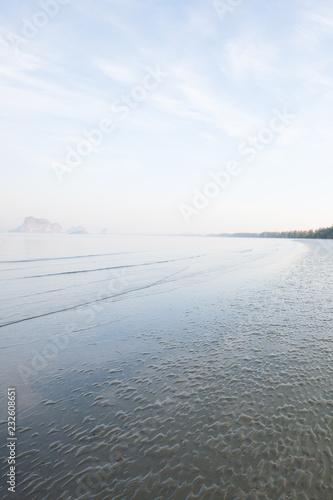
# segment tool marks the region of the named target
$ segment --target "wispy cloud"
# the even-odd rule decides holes
[[[134,71],[132,66],[125,66],[121,64],[98,57],[95,61],[95,65],[101,72],[107,76],[112,80],[128,85],[133,83],[137,77],[137,72]]]
[[[303,14],[303,18],[310,21],[312,23],[318,24],[321,28],[326,27],[327,29],[326,33],[327,32],[332,36],[333,21],[332,12],[330,17],[324,16],[314,12],[309,11],[305,11]]]
[[[245,79],[251,77],[259,80],[271,74],[276,71],[278,55],[278,47],[264,41],[256,40],[251,37],[241,37],[228,41],[225,45],[222,51],[220,63],[222,71],[228,76],[235,80]]]
[[[234,156],[239,142],[261,130],[274,107],[285,107],[297,116],[297,122],[264,153],[265,165],[253,165],[263,176],[251,184],[251,194],[244,187],[244,206],[251,206],[247,197],[260,200],[266,189],[272,187],[267,178],[280,178],[279,163],[287,164],[295,174],[290,182],[295,183],[301,168],[292,166],[301,158],[303,172],[313,172],[315,154],[319,155],[323,164],[330,161],[330,122],[333,111],[333,81],[332,48],[333,6],[323,1],[245,2],[222,22],[209,2],[193,1],[99,0],[72,0],[28,43],[17,49],[8,42],[8,32],[20,32],[23,16],[31,17],[41,7],[32,0],[27,0],[21,7],[18,2],[6,2],[6,17],[0,13],[0,102],[6,122],[0,124],[0,131],[5,139],[2,152],[4,164],[8,165],[4,173],[4,186],[15,187],[19,181],[29,194],[20,208],[22,218],[29,210],[26,200],[40,201],[42,216],[46,199],[66,215],[69,207],[60,208],[59,189],[68,190],[68,198],[74,204],[78,192],[86,194],[92,202],[103,200],[103,206],[110,206],[110,189],[115,192],[119,200],[129,198],[128,192],[140,190],[135,200],[145,199],[146,211],[155,211],[154,199],[166,200],[171,192],[188,193],[206,170]],[[169,74],[167,79],[139,105],[134,107],[127,120],[119,121],[117,132],[105,140],[86,161],[64,188],[58,187],[57,180],[46,174],[52,160],[62,158],[67,146],[73,146],[82,139],[83,130],[93,130],[104,116],[116,120],[110,104],[131,93],[134,86],[141,84],[147,67],[157,65]],[[17,212],[20,200],[14,200],[4,193],[4,201]],[[124,232],[133,228],[133,218],[123,216]],[[327,168],[322,189],[333,179]],[[118,209],[123,214],[131,212],[124,201]],[[81,194],[76,209],[84,209]],[[17,226],[22,220],[14,220],[7,227]]]

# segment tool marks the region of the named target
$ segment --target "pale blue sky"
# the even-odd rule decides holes
[[[333,5],[329,0],[247,0],[229,8],[221,20],[211,0],[40,0],[12,1],[1,5],[0,56],[0,84],[2,152],[1,215],[0,230],[8,230],[20,224],[25,216],[45,217],[66,227],[81,224],[92,232],[106,228],[115,233],[197,233],[305,229],[333,224],[332,196],[333,172],[332,148],[333,126]],[[209,173],[223,170],[229,161],[239,161],[242,171],[203,208],[185,220],[180,206],[192,207],[195,190],[202,191],[210,180]],[[76,151],[86,132],[96,129],[103,119],[112,120],[115,129],[102,135],[102,141],[70,171],[58,178],[52,166],[56,162],[65,164],[67,150]],[[272,137],[252,161],[239,153],[239,146],[268,128],[275,109],[295,115],[290,123]],[[121,112],[118,103],[132,92],[132,96]],[[150,73],[157,68],[164,75],[154,79]]]

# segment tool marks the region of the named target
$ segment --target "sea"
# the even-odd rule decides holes
[[[176,236],[0,234],[1,319],[0,324],[1,399],[0,427],[3,457],[0,490],[1,499],[44,500],[104,499],[117,500],[178,500],[333,499],[333,298],[333,241]],[[13,417],[8,428],[8,388],[12,392],[10,411],[15,410],[15,430],[13,435]],[[15,493],[7,489],[15,482]]]

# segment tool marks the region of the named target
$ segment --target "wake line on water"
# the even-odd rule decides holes
[[[66,307],[58,310],[46,312],[29,317],[6,322],[7,323],[0,324],[0,328],[27,321],[63,312],[71,311],[83,307],[99,302],[103,302],[108,300],[117,298],[135,292],[144,290],[165,283],[169,283],[176,280],[170,280],[171,277],[184,271],[184,268],[182,270],[151,283],[126,290],[120,293],[104,297],[97,300],[91,300],[78,304]],[[225,264],[215,267],[207,272],[196,270],[189,275],[180,277],[178,279],[188,279],[195,276],[198,280],[199,277],[207,279],[210,274],[212,278],[216,278],[218,272],[220,275],[221,269],[227,274],[234,271],[249,267],[249,265],[261,260],[264,255],[260,254],[257,256],[253,256],[250,262],[248,261],[231,265],[229,264],[227,269],[225,268]],[[166,263],[183,261],[201,257],[209,254],[205,254],[201,255],[193,256],[178,259],[150,262],[142,264],[135,264],[127,266],[122,266],[99,269],[86,270],[80,271],[73,271],[66,273],[59,273],[47,275],[41,275],[40,277],[68,274],[74,274],[82,272],[92,272],[107,269],[114,269],[149,266]],[[14,279],[23,279],[21,278],[11,278]]]
[[[14,278],[8,278],[5,280],[16,280],[36,278],[41,278],[55,276],[67,275],[85,273],[104,271],[109,270],[126,269],[136,267],[141,267],[154,265],[165,264],[173,262],[176,262],[193,259],[201,257],[205,255],[195,255],[197,256],[186,257],[179,259],[168,260],[151,262],[140,264],[133,264],[120,266],[102,267],[104,268],[87,269],[75,271],[68,271],[57,273],[52,273],[39,275],[18,277]]]
[[[86,327],[81,328],[77,328],[70,331],[70,335],[87,331],[96,328],[110,325],[131,317],[131,315],[126,315],[117,319],[103,323],[98,323],[90,325]],[[9,344],[5,346],[0,346],[0,351],[10,348],[14,347],[18,347],[22,345],[21,343],[18,343],[14,344]],[[33,339],[29,340],[31,341],[25,342],[25,346],[29,345],[33,345],[36,341]]]
[[[70,256],[63,257],[43,258],[32,259],[20,260],[16,260],[0,261],[0,264],[23,263],[36,262],[52,261],[57,260],[59,260],[78,259],[85,258],[100,257],[118,255],[123,255],[137,253],[142,253],[147,251],[137,251],[135,252],[119,252],[115,253],[97,254],[86,255]]]
[[[176,272],[157,281],[146,285],[135,288],[116,294],[104,297],[97,300],[89,301],[71,306],[66,308],[58,309],[60,310],[51,311],[30,317],[20,319],[2,324],[0,324],[0,328],[2,328],[27,321],[60,313],[70,311],[96,303],[102,302],[128,294],[134,292],[144,290],[160,284],[167,283],[170,278],[184,271],[182,270]],[[182,258],[177,260],[183,260]]]
[[[237,265],[233,266],[229,266],[227,270],[225,269],[224,265],[213,268],[209,272],[197,271],[191,273],[187,276],[181,276],[176,279],[170,279],[172,278],[188,269],[188,268],[179,270],[169,275],[154,282],[143,285],[126,290],[117,294],[106,296],[97,300],[92,300],[57,310],[44,313],[30,317],[20,319],[2,324],[0,324],[0,328],[23,322],[48,316],[54,314],[75,310],[98,302],[98,303],[107,301],[111,299],[115,299],[135,292],[146,290],[155,286],[176,281],[190,279],[196,276],[197,278],[201,276],[206,278],[214,273],[215,275],[217,271],[223,270],[227,273],[240,268],[241,267],[245,267],[249,264],[247,263],[242,266]],[[162,261],[159,263],[187,260],[196,257],[188,257],[190,258],[177,259],[170,261]],[[150,265],[155,263],[149,263],[143,265]],[[136,267],[134,265],[127,267]]]

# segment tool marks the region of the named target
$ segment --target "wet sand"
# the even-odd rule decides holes
[[[232,272],[212,273],[213,265],[203,279],[169,281],[167,288],[147,287],[110,303],[94,302],[96,310],[81,308],[81,327],[70,311],[64,313],[63,325],[68,327],[59,337],[49,337],[50,346],[40,342],[28,344],[32,331],[15,324],[2,328],[4,335],[2,353],[7,352],[7,366],[12,363],[16,344],[22,371],[7,370],[4,380],[16,379],[18,398],[18,476],[16,497],[6,492],[2,481],[2,498],[47,499],[203,499],[333,499],[333,433],[332,302],[333,260],[330,251],[307,245],[286,261],[287,252],[266,261],[253,243],[249,248],[259,256],[251,261],[251,272],[238,264]],[[44,316],[32,321],[35,335],[45,335],[54,326],[54,318]],[[180,270],[165,268],[171,276]]]

